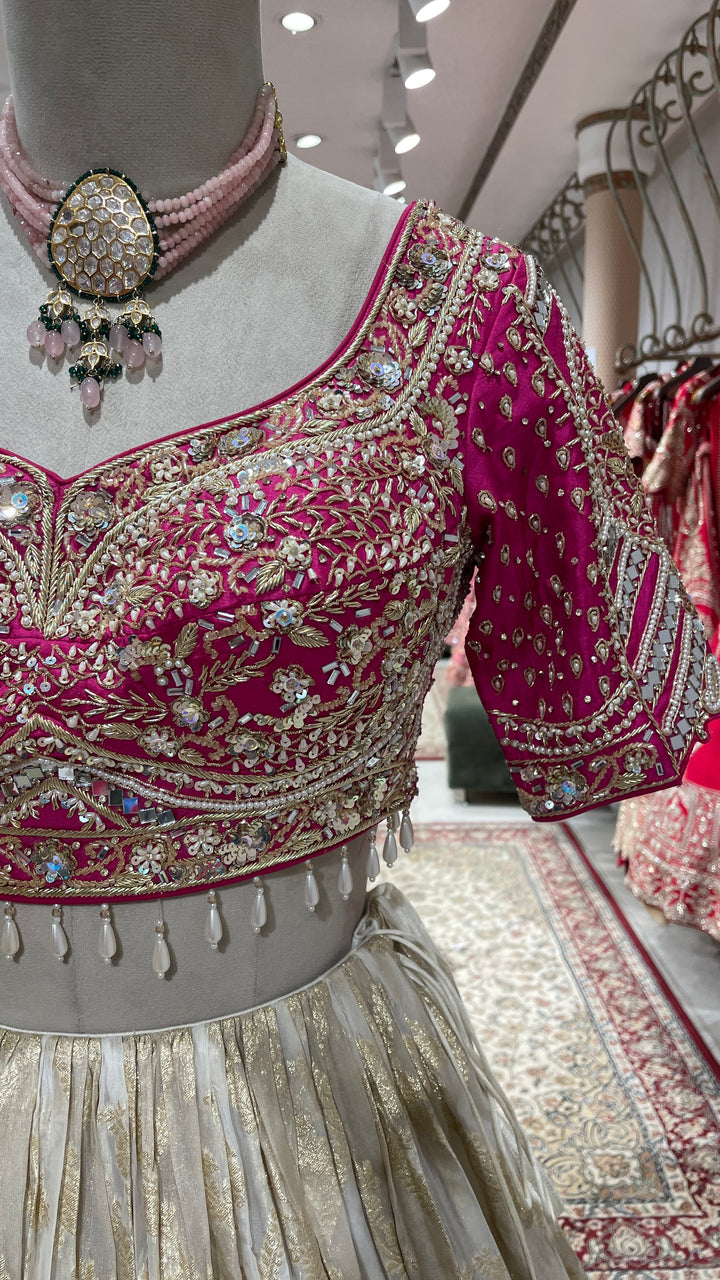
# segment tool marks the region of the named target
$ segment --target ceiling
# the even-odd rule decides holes
[[[576,0],[551,54],[509,136],[485,186],[466,218],[471,224],[513,241],[522,237],[576,166],[575,123],[594,111],[624,106],[692,21],[709,8],[709,0]],[[438,75],[430,85],[407,95],[408,109],[423,141],[401,160],[409,197],[432,196],[448,213],[457,213],[556,0],[452,0],[449,10],[428,24],[429,51]],[[371,184],[384,71],[397,25],[397,0],[313,0],[310,11],[323,19],[313,32],[291,37],[280,25],[282,2],[265,0],[263,33],[266,70],[277,85],[290,135],[313,131],[327,140],[303,158],[357,182]]]
[[[692,21],[710,7],[707,0],[576,0],[551,52],[466,220],[511,241],[521,238],[575,167],[574,123],[593,111],[623,106]],[[431,84],[408,95],[408,108],[423,141],[401,160],[409,198],[432,195],[447,212],[458,213],[545,23],[561,0],[452,0],[449,10],[427,25],[429,52],[438,74]],[[325,140],[316,150],[299,153],[305,160],[361,184],[371,185],[383,80],[397,26],[397,0],[307,0],[311,12],[320,18],[313,32],[292,36],[281,27],[280,18],[292,5],[262,0],[265,71],[277,86],[290,146],[298,134],[317,131]],[[0,88],[9,81],[4,46],[0,45]]]

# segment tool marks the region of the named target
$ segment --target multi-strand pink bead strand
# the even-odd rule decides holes
[[[250,126],[242,142],[221,172],[185,195],[164,199],[145,199],[158,232],[160,253],[154,281],[168,274],[216,231],[283,158],[282,138],[276,124],[276,102],[272,87],[266,83],[261,89]],[[12,96],[6,100],[0,121],[0,182],[32,247],[43,261],[47,261],[47,240],[55,210],[66,189],[39,175],[24,152],[18,136]]]

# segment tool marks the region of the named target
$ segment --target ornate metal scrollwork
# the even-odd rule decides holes
[[[696,119],[699,106],[716,98],[720,101],[720,0],[713,0],[710,10],[694,21],[676,48],[662,59],[653,75],[639,87],[627,107],[609,126],[605,156],[606,176],[619,216],[638,263],[650,317],[650,330],[616,354],[617,372],[625,372],[649,360],[674,359],[720,337],[720,315],[714,310],[710,290],[708,264],[713,244],[703,243],[673,167],[671,151],[678,137],[686,136],[716,217],[720,223],[720,190],[703,143]],[[578,263],[572,237],[582,224],[585,203],[575,174],[525,237],[524,246],[537,255],[548,270],[559,270],[577,310],[581,310],[563,267],[563,249]],[[612,176],[613,142],[616,138],[623,142],[643,205],[643,239],[638,243]],[[679,263],[689,248],[697,310],[691,316],[683,305]],[[566,193],[575,193],[572,229],[564,234],[563,212]],[[651,241],[662,265],[661,281],[648,263],[648,246]],[[663,198],[670,194],[672,216],[660,210],[658,198],[661,182]],[[664,289],[664,303],[661,309],[660,289]],[[655,172],[651,181],[644,175]]]
[[[645,287],[652,328],[617,354],[618,371],[629,370],[650,359],[674,358],[720,336],[720,323],[711,310],[707,263],[709,245],[703,245],[670,160],[669,144],[679,128],[685,130],[701,175],[710,196],[716,216],[720,219],[720,193],[695,120],[696,107],[716,93],[720,98],[720,0],[714,0],[711,9],[689,27],[677,48],[661,60],[654,74],[637,90],[622,119],[612,123],[606,143],[606,168],[609,173],[615,131],[623,130],[644,211],[644,241],[651,227],[660,251],[670,299],[671,319],[661,327],[657,280],[649,268],[643,244],[637,243],[618,196],[612,187],[616,207],[638,261]],[[699,293],[699,306],[695,316],[684,315],[678,268],[678,251],[681,247],[659,215],[653,187],[643,174],[657,166],[668,187],[686,242],[683,248],[689,247]],[[642,116],[646,122],[637,126],[637,116]]]
[[[582,298],[578,299],[575,288],[566,268],[568,260],[572,262],[581,285],[583,281],[583,268],[578,258],[574,240],[584,224],[584,198],[577,174],[573,174],[559,193],[547,207],[526,236],[522,245],[523,250],[538,258],[548,273],[556,271],[562,276],[568,296],[578,314],[582,314]]]

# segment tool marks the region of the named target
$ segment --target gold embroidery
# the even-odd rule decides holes
[[[528,481],[545,497],[555,496],[568,501],[592,526],[586,541],[598,549],[597,562],[583,567],[588,579],[604,600],[604,609],[584,606],[591,632],[607,621],[618,663],[614,674],[594,672],[583,703],[595,703],[595,711],[577,716],[573,694],[557,688],[558,707],[539,698],[536,716],[529,708],[524,718],[500,705],[494,715],[512,768],[515,751],[522,803],[536,817],[549,817],[641,787],[642,778],[669,777],[678,770],[694,731],[702,736],[708,711],[715,710],[720,679],[702,641],[701,629],[670,560],[652,527],[616,426],[603,404],[601,390],[583,362],[581,346],[564,310],[530,260],[525,297],[514,282],[505,289],[508,312],[506,327],[521,336],[528,381],[544,393],[548,417],[534,422],[534,432],[549,449],[562,430],[564,438],[553,451],[560,471],[572,471],[576,486],[568,493],[544,472]],[[553,630],[557,661],[547,662],[541,674],[552,690],[561,678],[589,676],[579,655],[568,656],[555,608],[547,604],[540,612],[544,624]],[[567,620],[582,615],[563,575],[550,573],[548,580]],[[567,373],[548,348],[545,337],[553,314],[561,334]],[[652,741],[640,748],[633,737],[644,724],[648,730],[661,696],[665,698],[662,724],[655,724]],[[652,605],[638,646],[638,602],[648,586],[652,591]],[[479,649],[482,658],[500,672],[505,668],[498,654]],[[605,640],[594,648],[601,663],[607,667],[612,650]],[[506,680],[488,673],[490,686],[499,694],[505,690]],[[546,637],[538,633],[531,640],[539,656],[547,649]],[[579,560],[568,538],[570,582]],[[566,553],[564,536],[556,535],[559,556]],[[535,568],[530,548],[526,554],[529,568]]]
[[[0,552],[23,588],[6,597],[0,577],[0,609],[12,622],[12,639],[0,638],[4,658],[19,680],[8,683],[0,755],[0,810],[1,890],[49,898],[133,896],[231,879],[316,851],[372,825],[384,812],[407,806],[416,788],[415,771],[405,741],[416,729],[416,711],[454,612],[471,543],[462,516],[462,466],[457,456],[464,403],[456,379],[473,367],[470,338],[478,333],[485,290],[499,287],[496,269],[472,273],[483,242],[431,207],[419,206],[411,216],[367,319],[347,351],[314,383],[270,407],[214,427],[187,432],[100,465],[66,486],[58,507],[48,474],[21,459],[2,455],[12,471],[12,528],[0,525]],[[305,651],[318,650],[309,684],[267,706],[266,670]],[[446,318],[470,296],[465,341],[446,352]],[[443,354],[450,372],[431,398],[417,394]],[[369,679],[364,659],[375,656],[383,677]]]

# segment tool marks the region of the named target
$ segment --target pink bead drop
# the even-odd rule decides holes
[[[142,367],[145,361],[145,352],[141,343],[133,339],[128,339],[125,344],[123,353],[126,363],[129,368],[137,369]]]
[[[27,339],[31,346],[38,348],[44,347],[46,330],[41,321],[37,320],[29,325],[26,333]]]
[[[120,354],[123,352],[127,338],[127,331],[125,326],[118,324],[113,324],[110,329],[109,334],[109,341],[113,350]]]
[[[48,330],[45,334],[44,342],[45,348],[49,356],[54,359],[60,358],[63,354],[65,350],[65,342],[61,334],[54,330]]]
[[[162,350],[162,340],[160,336],[154,333],[144,333],[142,340],[142,345],[147,356],[151,358],[158,358]]]
[[[80,390],[83,403],[87,408],[92,409],[97,408],[100,402],[100,387],[95,378],[87,377],[82,381]]]
[[[68,347],[74,347],[80,342],[81,334],[80,328],[78,323],[72,319],[64,320],[61,326],[61,334]]]

